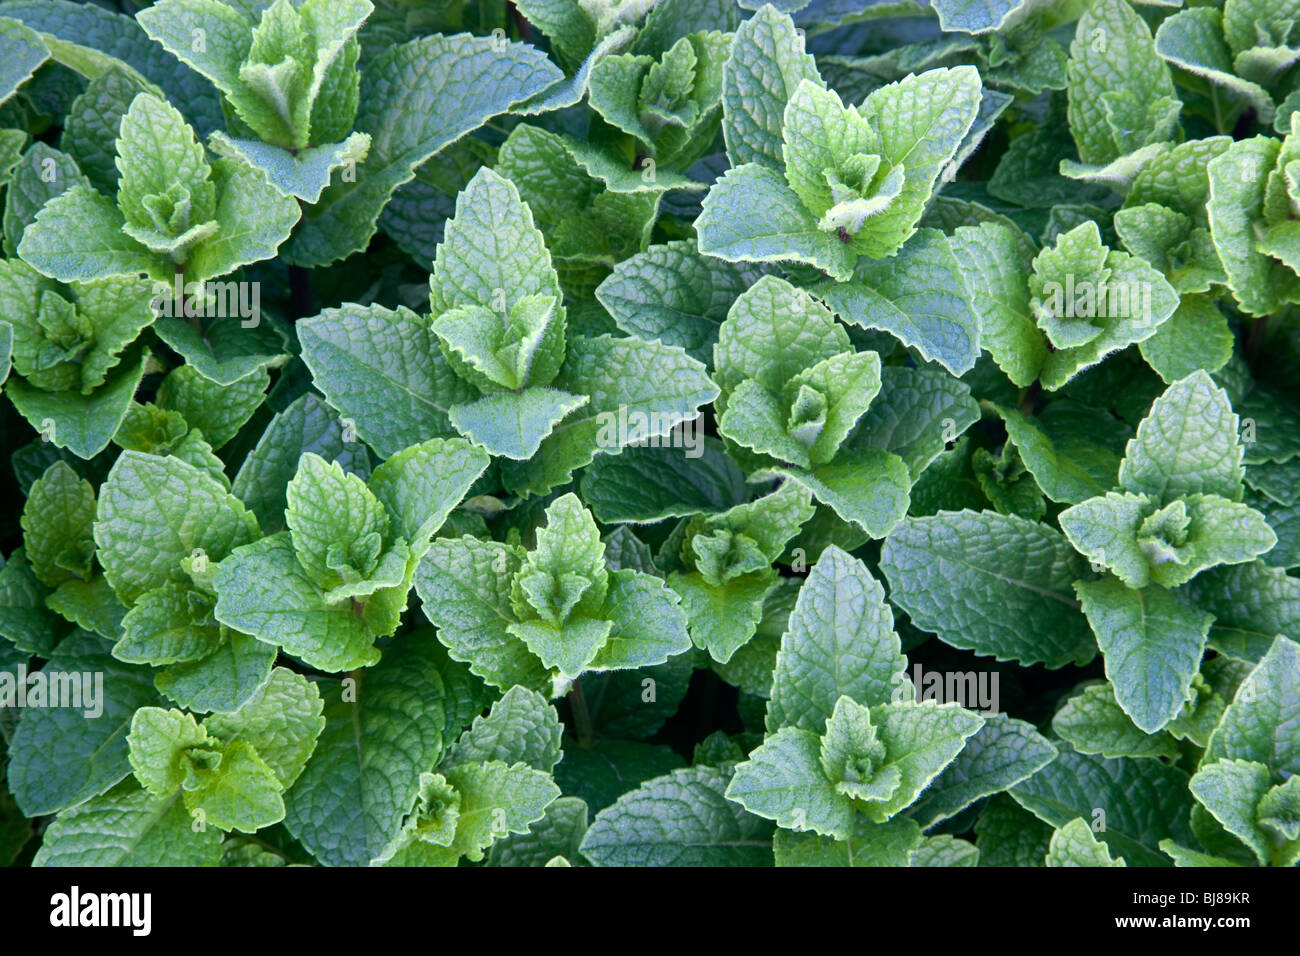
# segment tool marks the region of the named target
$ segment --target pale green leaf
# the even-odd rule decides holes
[[[1072,583],[1083,575],[1084,564],[1061,534],[1035,522],[994,512],[941,512],[933,517],[905,519],[885,541],[880,566],[890,584],[890,599],[906,610],[917,627],[939,634],[946,643],[982,654],[1029,663],[1043,662],[1052,667],[1089,662],[1096,653],[1096,644],[1073,596]]]
[[[1192,679],[1199,669],[1212,616],[1197,610],[1157,584],[1136,591],[1113,579],[1077,582],[1076,590],[1105,659],[1106,672],[1120,705],[1138,727],[1149,734],[1161,729],[1180,712],[1189,697]]]

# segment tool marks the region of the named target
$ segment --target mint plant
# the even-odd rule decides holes
[[[1288,4],[990,3],[860,4],[734,0],[522,0],[509,4],[348,0],[3,0],[0,25],[0,484],[13,505],[0,522],[0,864],[20,866],[1300,866],[1300,649],[1300,301],[1297,31]]]
[[[125,277],[64,285],[42,275],[22,260],[12,259],[0,263],[0,296],[7,317],[7,363],[14,377],[6,382],[6,393],[20,414],[49,441],[86,459],[104,450],[121,423],[143,375],[146,360],[143,347],[133,347],[143,330],[154,321],[153,293],[147,282]]]
[[[845,106],[836,92],[827,90],[792,27],[784,26],[763,12],[737,34],[732,57],[724,71],[724,125],[729,157],[734,165],[709,193],[699,220],[701,251],[734,261],[787,261],[809,263],[841,281],[849,278],[859,255],[877,258],[895,253],[912,234],[936,183],[973,121],[978,104],[978,75],[974,70],[932,71],[877,90],[859,106]],[[764,35],[777,39],[767,50],[758,44]],[[758,83],[750,98],[745,85]],[[779,112],[778,124],[768,118]]]
[[[41,273],[59,281],[90,280],[141,273],[168,283],[177,272],[186,284],[224,275],[238,267],[270,257],[289,234],[298,214],[294,203],[274,190],[263,175],[241,158],[221,158],[210,164],[191,126],[171,104],[149,93],[140,93],[123,117],[116,143],[116,163],[120,174],[115,202],[89,186],[78,185],[47,203],[23,235],[18,254]]]
[[[430,547],[431,537],[489,462],[483,451],[462,441],[434,439],[396,453],[374,471],[367,482],[310,452],[300,457],[298,470],[286,489],[285,530],[232,550],[211,576],[216,599],[211,612],[221,624],[275,644],[317,669],[334,672],[372,665],[379,659],[373,641],[396,630],[418,565]]]
[[[586,670],[615,670],[657,664],[689,648],[686,625],[675,595],[659,579],[632,568],[608,569],[596,522],[573,494],[565,494],[546,508],[546,526],[537,529],[535,548],[463,537],[436,542],[417,582],[425,613],[438,628],[453,658],[464,661],[488,684],[505,688],[518,685],[559,695]]]
[[[273,184],[289,195],[315,203],[337,167],[363,160],[371,144],[368,133],[351,133],[359,99],[360,75],[356,68],[360,52],[356,32],[374,8],[367,0],[342,4],[324,2],[296,5],[286,0],[251,9],[241,5],[170,0],[141,12],[138,22],[168,52],[212,82],[222,94],[223,107],[233,114],[232,132],[246,134],[239,137],[218,133],[213,136],[213,148],[235,155],[264,170]]]

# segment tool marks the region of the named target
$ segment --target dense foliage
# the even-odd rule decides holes
[[[914,0],[116,0],[0,1],[0,362],[4,515],[0,592],[0,865],[1296,865],[1300,856],[1300,24],[1295,0]]]

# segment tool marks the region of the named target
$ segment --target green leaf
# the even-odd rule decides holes
[[[180,113],[164,100],[147,93],[138,94],[122,121],[117,141],[117,163],[120,175],[117,194],[118,208],[125,219],[124,231],[154,252],[177,253],[183,263],[187,251],[216,231],[216,191],[202,146]]]
[[[775,582],[768,575],[752,574],[732,579],[719,586],[711,585],[698,575],[673,572],[668,579],[669,585],[680,598],[686,617],[690,624],[692,640],[720,663],[726,663],[752,636],[762,616],[763,602]]]
[[[533,456],[543,441],[565,417],[588,402],[588,396],[576,396],[560,390],[542,387],[488,395],[469,403],[454,405],[448,409],[449,418],[459,432],[485,448],[489,453],[523,461]]]
[[[865,252],[872,256],[888,254],[914,230],[941,174],[950,163],[979,113],[982,87],[978,71],[970,65],[916,73],[873,91],[857,110],[879,132],[882,157],[895,167],[904,166],[905,175],[899,197],[869,222],[874,234],[897,236],[896,242]]]
[[[222,635],[211,617],[212,603],[210,597],[189,586],[169,583],[145,592],[123,618],[121,636],[113,650],[114,657],[125,662],[164,666],[183,661],[198,661],[211,654],[222,640]]]
[[[1014,384],[1024,388],[1033,382],[1046,360],[1047,346],[1029,307],[1028,281],[1031,271],[1032,244],[1017,230],[997,222],[986,222],[976,226],[959,226],[948,239],[952,253],[962,268],[971,303],[979,317],[980,343]]]
[[[584,472],[580,487],[583,500],[602,523],[652,523],[666,518],[721,511],[743,502],[748,496],[744,473],[714,440],[698,434],[697,444],[681,449],[651,445],[630,445],[617,455],[599,455]]]
[[[630,569],[623,569],[610,573],[610,587],[603,610],[613,625],[608,637],[590,665],[592,670],[614,670],[645,667],[664,663],[674,656],[692,649],[687,629],[688,617],[680,606],[678,596],[657,577]]]
[[[187,713],[154,707],[141,707],[134,715],[127,738],[132,771],[141,785],[153,795],[161,797],[176,792],[194,771],[187,751],[198,749],[213,752],[220,750],[221,741],[214,738]]]
[[[1216,494],[1237,502],[1243,494],[1243,450],[1238,437],[1238,420],[1226,394],[1203,370],[1171,384],[1155,402],[1128,446],[1119,473],[1120,486],[1126,491],[1149,494],[1163,504],[1186,494]]]
[[[544,666],[568,677],[576,676],[586,669],[607,641],[613,622],[582,617],[573,617],[559,625],[537,620],[514,623],[509,626],[510,633],[522,642]]]
[[[1300,827],[1296,824],[1300,816],[1300,802],[1297,798],[1300,787],[1288,780],[1272,788],[1257,805],[1258,821],[1265,830],[1282,838],[1287,842],[1275,855],[1275,860],[1281,864],[1294,863],[1297,856],[1295,841],[1300,838]]]
[[[1252,563],[1212,570],[1200,575],[1189,584],[1188,590],[1196,605],[1216,616],[1216,625],[1211,635],[1212,644],[1219,650],[1255,664],[1268,652],[1276,635],[1295,632],[1300,616],[1300,583],[1279,569],[1269,568],[1261,560]]]
[[[738,803],[751,813],[776,822],[778,826],[796,830],[808,829],[825,836],[846,839],[851,835],[854,807],[850,798],[837,790],[834,782],[823,773],[820,755],[822,745],[815,733],[794,727],[785,727],[770,736],[757,748],[750,753],[747,761],[737,766],[726,791],[727,798]]]
[[[979,849],[970,842],[945,834],[926,838],[910,852],[908,865],[914,867],[974,867],[979,865]]]
[[[949,441],[979,420],[979,410],[967,386],[939,369],[887,366],[881,369],[882,389],[860,420],[845,445],[846,449],[872,448],[890,452],[902,458],[914,480],[945,450]]]
[[[596,866],[759,866],[771,864],[771,826],[725,798],[729,774],[714,767],[693,767],[650,780],[623,796],[596,816],[581,845],[581,853]]]
[[[304,361],[312,373],[314,382],[342,418],[351,419],[357,434],[384,457],[430,437],[450,437],[456,433],[447,416],[449,406],[475,398],[475,391],[457,376],[441,352],[427,322],[403,306],[394,311],[377,305],[366,307],[346,305],[296,323]]]
[[[336,672],[369,666],[380,660],[374,639],[395,629],[406,598],[406,579],[374,593],[363,603],[345,599],[329,604],[322,589],[303,568],[287,533],[278,533],[239,548],[221,561],[213,581],[218,595],[214,613],[219,622],[278,647],[321,671]]]
[[[390,457],[373,472],[368,488],[382,502],[393,521],[392,527],[416,546],[423,547],[424,542],[441,528],[449,515],[489,465],[489,458],[478,449],[459,439],[439,439],[435,438],[407,448]]]
[[[997,795],[986,803],[974,826],[982,866],[1042,866],[1054,830],[1032,814],[1022,809],[1009,795]]]
[[[415,586],[425,615],[438,629],[438,638],[455,660],[470,664],[470,670],[491,685],[505,689],[518,684],[537,690],[550,690],[549,675],[538,659],[507,628],[514,621],[509,584],[520,565],[520,556],[507,545],[462,537],[436,539],[416,572]]]
[[[590,513],[572,492],[554,500],[545,510],[546,524],[536,530],[536,547],[524,558],[523,567],[512,583],[514,604],[525,620],[538,617],[557,627],[576,617],[598,613],[607,592],[608,578],[604,563],[604,547],[596,524]]]
[[[684,348],[689,355],[707,364],[712,358],[712,347],[732,302],[758,278],[754,269],[699,254],[693,242],[677,240],[651,247],[616,264],[594,293],[622,331],[638,337]]]
[[[71,155],[37,141],[29,146],[12,170],[12,177],[8,183],[5,196],[3,224],[5,250],[10,256],[15,252],[27,228],[49,200],[77,186],[90,186],[89,181]],[[116,136],[115,127],[111,135]]]
[[[962,267],[946,237],[936,230],[920,230],[892,259],[868,262],[859,268],[852,281],[818,286],[814,290],[839,316],[858,326],[886,331],[917,351],[926,359],[936,362],[958,377],[973,368],[980,352],[980,319],[973,306],[962,275]]]
[[[355,683],[322,682],[325,725],[312,756],[295,785],[287,792],[285,826],[319,861],[327,865],[365,865],[377,858],[397,834],[403,819],[415,802],[421,771],[435,765],[443,747],[444,689],[438,674],[436,646],[431,638],[409,635],[386,650],[382,664],[350,679]]]
[[[314,394],[308,393],[296,399],[267,424],[255,447],[249,452],[232,483],[231,490],[256,516],[261,528],[269,532],[283,529],[287,485],[296,472],[300,456],[312,452],[327,461],[337,461],[348,471],[365,476],[369,471],[368,455],[360,442],[345,440],[345,428],[325,402]]]
[[[756,162],[731,167],[714,185],[703,202],[702,211],[695,224],[701,253],[734,262],[798,262],[818,267],[840,282],[851,278],[856,256],[834,233],[822,230],[817,220],[786,183],[780,172]]]
[[[318,202],[322,193],[331,183],[334,172],[342,167],[346,173],[365,161],[371,139],[366,133],[355,133],[340,142],[317,145],[290,152],[278,146],[253,140],[233,138],[216,131],[210,139],[211,148],[220,155],[235,156],[261,171],[279,192],[311,204]]]
[[[21,524],[24,532],[24,548],[33,572],[40,581],[51,588],[69,580],[87,580],[91,574],[94,550],[92,532],[95,515],[95,489],[64,462],[60,461],[54,464],[32,485],[22,512]]]
[[[1212,615],[1201,613],[1158,584],[1136,591],[1112,579],[1078,582],[1075,587],[1105,659],[1106,673],[1113,686],[1118,703],[1138,727],[1149,734],[1161,729],[1180,712],[1189,697],[1192,679],[1199,670]]]
[[[701,407],[717,398],[718,390],[702,365],[681,350],[658,343],[602,335],[595,338],[576,338],[569,341],[566,358],[554,385],[572,394],[590,396],[589,402],[556,428],[527,466],[503,461],[503,480],[509,490],[536,494],[568,481],[573,469],[589,463],[598,450],[614,454],[623,445],[666,438],[678,424],[696,420]]]
[[[225,712],[235,710],[254,695],[268,680],[276,659],[276,646],[242,634],[231,634],[213,652],[197,661],[176,663],[158,673],[154,685],[174,703],[196,712],[220,711]]]
[[[186,803],[192,814],[201,813],[200,819],[220,829],[250,833],[283,820],[284,805],[279,782],[274,773],[248,743],[234,742],[221,753],[221,764],[219,770],[198,774],[197,786],[185,793]]]
[[[1042,662],[1051,667],[1087,663],[1096,653],[1095,642],[1072,594],[1072,583],[1084,575],[1083,563],[1060,533],[1033,521],[989,512],[942,512],[932,517],[904,519],[884,542],[880,566],[890,584],[890,599],[907,611],[916,626],[939,635],[946,643],[1003,660],[1014,659],[1026,664]]]
[[[754,452],[807,467],[811,467],[808,448],[791,433],[791,425],[802,414],[814,416],[809,423],[813,429],[824,429],[828,412],[826,396],[814,388],[804,390],[810,400],[801,407],[793,403],[787,406],[780,397],[770,392],[753,380],[745,380],[740,383],[727,399],[727,407],[718,420],[719,434]],[[803,395],[797,393],[794,402],[801,402]]]
[[[983,718],[953,703],[899,701],[872,708],[873,721],[878,725],[879,737],[885,748],[884,768],[896,768],[900,782],[892,794],[880,803],[867,803],[863,809],[875,822],[882,822],[910,805],[918,796],[953,760],[983,724]]]
[[[1232,53],[1223,36],[1223,13],[1216,8],[1204,7],[1180,11],[1163,22],[1155,37],[1156,51],[1166,61],[1229,91],[1236,98],[1244,99],[1258,111],[1261,123],[1272,121],[1275,109],[1272,97],[1259,85],[1236,75]]]
[[[1112,857],[1105,844],[1096,839],[1091,828],[1083,818],[1076,818],[1058,829],[1053,833],[1045,863],[1047,867],[1114,867],[1126,865],[1125,859]]]
[[[1108,684],[1094,684],[1069,699],[1057,712],[1052,721],[1052,729],[1079,752],[1097,754],[1106,757],[1176,757],[1178,752],[1175,740],[1168,732],[1146,733],[1138,728],[1117,702],[1114,688]]]
[[[1085,501],[1063,511],[1058,522],[1074,547],[1093,562],[1110,570],[1131,588],[1145,587],[1151,580],[1151,563],[1138,541],[1139,530],[1146,515],[1154,509],[1147,496],[1112,492]]]
[[[164,458],[127,451],[120,456],[101,488],[94,534],[103,573],[124,603],[133,603],[145,592],[168,582],[190,581],[182,560],[202,556],[205,561],[219,561],[237,547],[257,537],[257,520],[213,478],[177,458]],[[157,516],[164,516],[161,527]]]
[[[826,230],[844,229],[840,237],[850,234],[855,251],[874,255],[887,254],[904,240],[907,230],[877,228],[879,219],[887,220],[904,182],[902,172],[882,164],[877,151],[877,132],[858,111],[846,109],[838,94],[814,80],[802,80],[787,103],[783,123],[783,152],[786,180],[810,212],[819,217],[819,227]]]
[[[41,847],[33,861],[35,866],[216,866],[222,856],[222,832],[215,827],[195,830],[190,813],[178,793],[164,798],[155,798],[132,781],[60,814],[45,831]]]
[[[413,179],[416,168],[445,147],[495,116],[561,80],[563,75],[534,47],[511,43],[502,50],[492,37],[435,34],[394,46],[368,63],[361,84],[355,127],[372,138],[369,152],[354,181],[332,183],[306,212],[284,254],[297,265],[321,266],[362,250],[375,232],[378,216],[396,188]]]
[[[572,0],[520,0],[519,9],[526,19],[549,38],[566,68],[572,68],[582,61],[598,39],[592,13]]]
[[[107,642],[86,632],[76,632],[51,653],[43,671],[51,695],[57,688],[52,679],[59,676],[60,686],[75,705],[79,690],[81,707],[33,706],[32,687],[28,687],[28,706],[22,712],[9,747],[8,787],[26,817],[47,815],[77,805],[108,790],[130,773],[126,735],[136,708],[159,703],[148,669],[123,664],[109,655]]]
[[[1089,8],[1079,19],[1067,69],[1069,88],[1068,115],[1071,131],[1083,163],[1102,165],[1154,143],[1172,138],[1179,106],[1168,66],[1159,58],[1149,27],[1125,0],[1103,0]]]
[[[1001,792],[1028,778],[1048,764],[1057,754],[1056,748],[1027,722],[1009,717],[1004,714],[993,713],[984,715],[984,722],[952,761],[927,787],[907,812],[908,816],[926,828],[953,816],[984,797]]]
[[[770,473],[779,474],[808,489],[821,502],[830,506],[838,517],[847,522],[852,522],[874,539],[887,535],[906,514],[912,482],[906,464],[897,455],[872,449],[854,449],[848,451],[829,464],[815,466],[810,472],[791,467],[774,469]],[[761,472],[754,477],[766,477],[768,473]]]
[[[1190,781],[1190,789],[1200,803],[1209,810],[1226,830],[1250,847],[1262,864],[1267,864],[1273,850],[1269,834],[1258,824],[1256,816],[1257,808],[1271,786],[1269,769],[1260,763],[1238,759],[1221,759],[1202,764]]]
[[[745,379],[752,379],[771,392],[779,394],[789,380],[804,370],[848,350],[850,343],[847,331],[835,321],[830,311],[808,293],[775,276],[763,276],[735,301],[719,331],[718,341],[714,348],[715,380],[727,396]]]
[[[562,728],[555,710],[541,695],[517,685],[507,691],[486,716],[477,717],[472,726],[460,738],[444,759],[446,766],[496,761],[512,764],[521,762],[549,774],[560,759]]]
[[[1253,671],[1243,682],[1209,741],[1204,760],[1208,762],[1223,758],[1253,761],[1265,765],[1273,775],[1294,775],[1300,768],[1300,742],[1290,730],[1300,709],[1300,684],[1295,678],[1300,666],[1300,645],[1285,637],[1278,637]]]
[[[813,57],[804,51],[804,38],[797,33],[793,21],[773,8],[765,7],[738,27],[731,51],[723,69],[723,134],[732,165],[757,162],[777,171],[784,165],[782,124],[787,102],[803,80],[818,81],[819,77]]]
[[[548,806],[544,817],[530,826],[528,833],[505,836],[493,843],[488,859],[490,866],[525,867],[542,866],[558,855],[575,861],[580,859],[579,848],[588,827],[588,807],[582,800],[574,797],[560,797]]]
[[[1079,754],[1064,745],[1057,759],[1010,791],[1017,802],[1051,827],[1060,827],[1079,817],[1097,826],[1099,835],[1113,854],[1124,858],[1131,866],[1162,866],[1168,863],[1158,844],[1170,836],[1192,842],[1184,821],[1192,800],[1187,790],[1188,774],[1155,760],[1124,758],[1110,759]]]
[[[919,826],[909,818],[897,817],[883,824],[875,823],[860,815],[854,819],[853,832],[846,840],[838,840],[821,836],[810,831],[800,832],[782,829],[776,832],[773,843],[776,865],[782,867],[834,867],[855,866],[872,867],[909,865],[912,851],[922,840]]]
[[[939,17],[941,28],[945,31],[959,31],[975,35],[997,30],[1005,25],[1025,4],[1024,0],[932,0],[931,5]]]
[[[285,364],[289,358],[287,337],[280,324],[273,320],[250,325],[253,315],[248,321],[211,321],[200,333],[179,317],[160,316],[152,328],[165,343],[179,354],[199,375],[220,385],[231,385],[263,369],[275,368]]]
[[[158,403],[161,407],[179,412],[191,428],[199,429],[214,449],[219,449],[231,440],[262,404],[270,379],[266,370],[260,370],[224,386],[205,378],[188,365],[181,365],[169,372],[159,387]]]
[[[75,391],[49,392],[39,390],[17,377],[6,383],[5,393],[18,411],[32,427],[48,437],[55,446],[66,449],[79,458],[88,460],[106,448],[121,424],[143,377],[147,356],[142,354],[138,359],[126,362],[100,386],[89,394],[81,394]]]
[[[289,788],[302,772],[325,725],[322,713],[323,706],[318,685],[283,667],[272,670],[269,680],[258,692],[235,711],[215,714],[204,721],[204,728],[227,744],[237,741],[248,743],[274,774],[281,788]]]
[[[120,634],[126,610],[102,575],[96,575],[88,581],[74,580],[66,581],[45,599],[46,606],[77,626],[111,639]]]
[[[1278,160],[1280,148],[1276,139],[1259,136],[1236,142],[1223,154],[1209,162],[1210,195],[1206,207],[1212,237],[1227,278],[1227,284],[1240,308],[1250,315],[1265,315],[1300,297],[1300,278],[1258,248],[1258,230],[1262,223],[1266,184],[1270,171]]]
[[[1104,494],[1116,485],[1126,426],[1106,411],[1087,407],[1066,398],[1052,401],[1039,415],[1028,416],[1016,409],[994,407],[1006,426],[1009,441],[1015,445],[1022,461],[1046,496],[1054,501],[1075,504]]]
[[[15,20],[0,17],[0,40],[9,55],[0,77],[0,102],[7,100],[50,56],[49,50],[38,33]]]
[[[640,178],[646,173],[627,170],[600,159],[599,151],[580,149],[574,141],[530,125],[517,126],[499,150],[497,169],[516,184],[547,237],[549,249],[568,280],[589,288],[595,285],[614,263],[630,253],[647,249],[662,193],[659,186]],[[611,178],[619,189],[652,190],[643,192],[615,192],[602,176]],[[587,166],[599,170],[601,177],[588,172]],[[583,152],[581,163],[574,152]]]
[[[435,316],[457,307],[474,305],[507,315],[513,306],[526,296],[550,295],[559,299],[560,289],[541,230],[535,225],[533,211],[523,202],[515,183],[484,167],[457,197],[455,214],[447,223],[443,242],[439,245],[430,282],[431,302]],[[562,334],[562,320],[557,330]]]
[[[287,506],[285,515],[296,558],[308,575],[323,588],[336,588],[358,574],[363,580],[375,572],[382,551],[390,538],[390,516],[383,504],[360,478],[312,454],[300,458],[298,470],[286,489]]]
[[[549,774],[520,763],[509,765],[499,760],[485,763],[467,763],[451,767],[445,773],[448,782],[462,797],[452,850],[475,862],[482,860],[486,849],[501,837],[511,833],[526,833],[530,824],[543,818],[546,807],[561,794]]]
[[[8,560],[0,569],[0,634],[21,651],[47,657],[66,629],[46,605],[49,590],[37,579],[23,548],[19,547],[11,553]]]
[[[905,674],[907,665],[881,585],[859,561],[832,545],[823,552],[801,587],[777,656],[766,720],[770,732],[791,725],[820,735],[839,698],[844,695],[868,707],[894,699],[896,689],[907,686]]]

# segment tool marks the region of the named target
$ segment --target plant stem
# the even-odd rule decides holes
[[[1020,398],[1018,405],[1019,411],[1026,416],[1032,416],[1034,413],[1035,405],[1038,397],[1041,393],[1041,382],[1036,379],[1031,385],[1021,391]]]
[[[179,279],[180,297],[178,302],[174,303],[173,310],[174,316],[179,309],[179,316],[188,324],[202,337],[202,329],[200,317],[197,313],[192,315],[186,307],[187,297],[185,290],[186,283],[183,264],[177,264],[175,268],[175,274]]]
[[[568,699],[574,720],[574,729],[580,746],[584,748],[590,747],[594,736],[591,720],[582,687],[580,678],[576,678],[573,683],[568,695]]]

